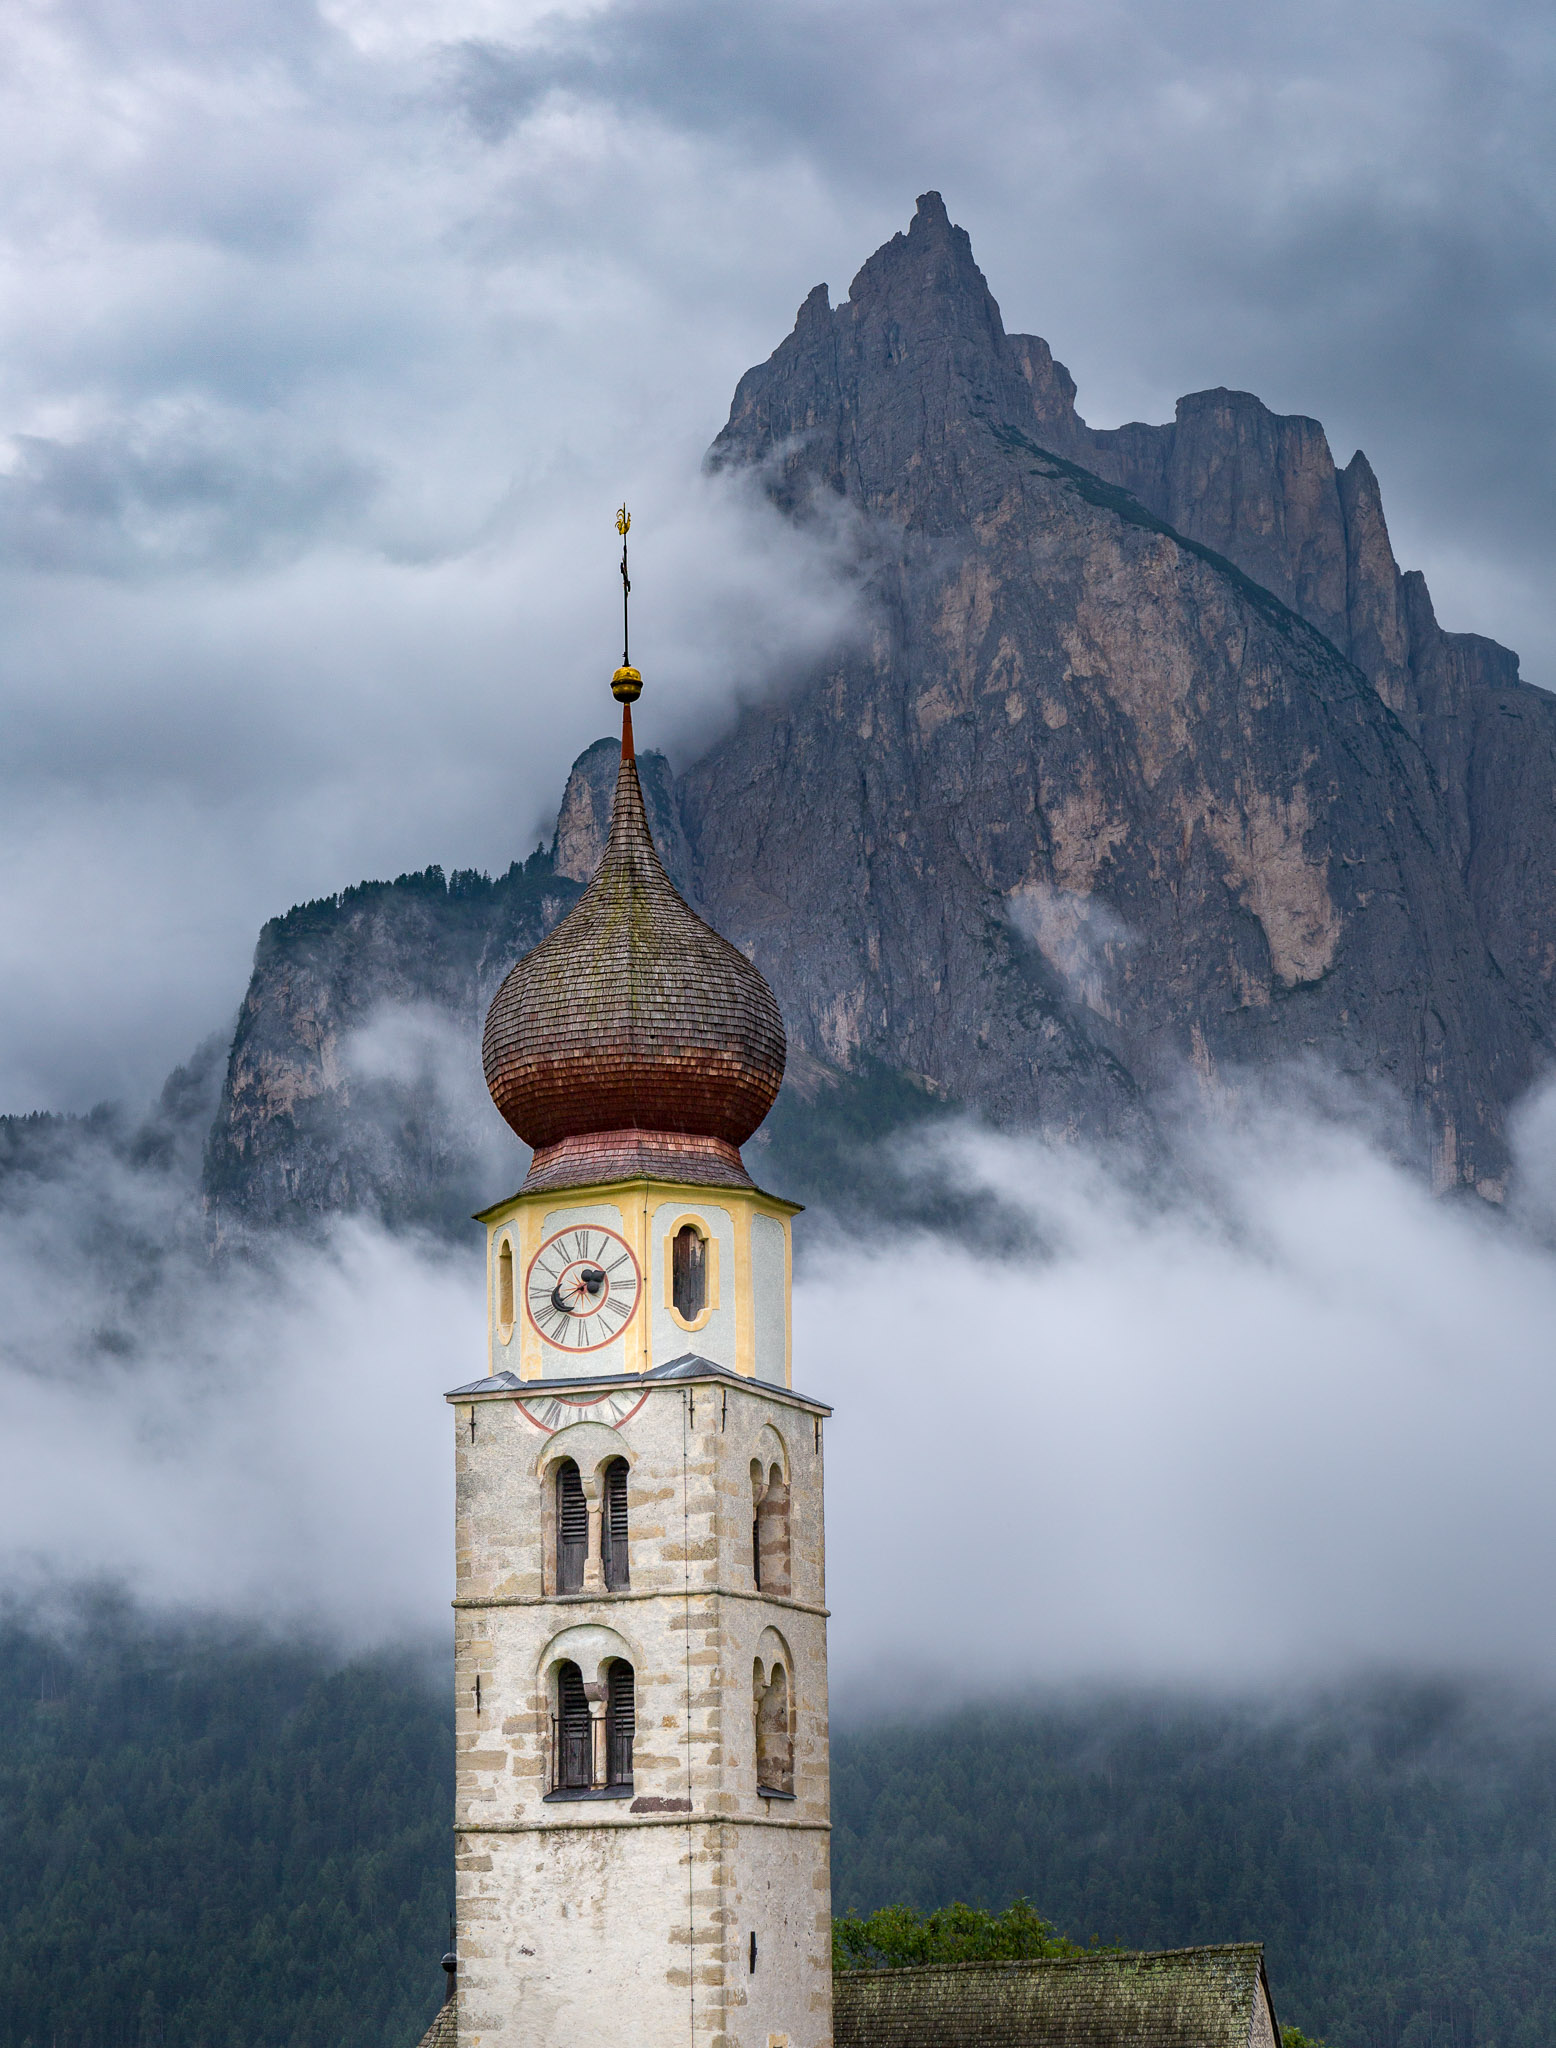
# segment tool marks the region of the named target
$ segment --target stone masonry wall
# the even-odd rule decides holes
[[[685,2039],[714,2048],[829,2048],[831,2029],[828,1752],[821,1417],[811,1404],[714,1379],[657,1386],[617,1429],[589,1420],[546,1435],[507,1394],[457,1403],[456,1795],[460,2048],[543,2048],[600,2036],[647,2048]],[[636,1672],[637,1730],[630,1795],[546,1800],[555,1663],[569,1657],[593,1684],[612,1656],[626,1656]],[[598,1556],[600,1470],[612,1455],[629,1459],[630,1589],[606,1593],[594,1571],[584,1593],[558,1597],[548,1576],[546,1505],[560,1458],[575,1457],[590,1500],[591,1555]],[[791,1591],[784,1598],[752,1584],[752,1461],[771,1461],[777,1432],[790,1490]],[[766,1672],[781,1658],[790,1672],[794,1798],[757,1795],[753,1671],[759,1658]]]

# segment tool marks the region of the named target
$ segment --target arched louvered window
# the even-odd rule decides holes
[[[556,1479],[556,1588],[559,1593],[582,1591],[588,1547],[588,1521],[587,1506],[577,1465],[569,1458],[559,1466]]]
[[[760,1663],[756,1664],[754,1676],[754,1704],[756,1743],[756,1770],[758,1790],[780,1796],[793,1796],[794,1767],[788,1674],[782,1664],[777,1662],[765,1677]]]
[[[514,1264],[511,1240],[504,1236],[499,1250],[497,1265],[497,1318],[500,1336],[506,1341],[511,1332],[515,1317],[514,1296]]]
[[[606,1783],[611,1786],[630,1786],[633,1778],[633,1746],[635,1731],[635,1675],[632,1665],[618,1659],[610,1664],[607,1671],[606,1736]]]
[[[774,1462],[765,1474],[760,1462],[753,1459],[751,1467],[753,1502],[752,1549],[753,1583],[756,1589],[787,1598],[791,1591],[790,1542],[790,1491],[781,1466]]]
[[[617,1458],[605,1467],[603,1478],[602,1555],[603,1577],[608,1590],[624,1590],[630,1585],[628,1538],[628,1466],[626,1460]]]
[[[553,1725],[554,1790],[588,1790],[593,1784],[593,1743],[591,1715],[581,1673],[576,1663],[564,1662],[557,1669],[557,1710]]]
[[[674,1308],[684,1321],[693,1322],[702,1314],[707,1302],[707,1240],[695,1226],[689,1223],[678,1229],[672,1243],[672,1297]]]

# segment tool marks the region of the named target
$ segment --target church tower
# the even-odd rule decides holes
[[[828,1724],[823,1519],[823,1405],[790,1389],[791,1204],[754,1186],[739,1151],[776,1099],[786,1054],[781,1018],[766,980],[679,897],[654,851],[634,761],[631,708],[642,681],[625,660],[612,685],[622,704],[622,750],[609,843],[591,883],[568,917],[509,973],[490,1008],[482,1053],[495,1104],[535,1154],[522,1188],[479,1218],[488,1229],[488,1375],[451,1393],[456,1442],[458,2048],[715,2048],[831,2048]]]

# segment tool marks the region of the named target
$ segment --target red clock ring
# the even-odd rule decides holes
[[[515,1405],[530,1423],[545,1434],[550,1435],[569,1425],[562,1423],[548,1423],[532,1412],[524,1397],[515,1397]],[[601,1402],[599,1395],[554,1395],[546,1397],[561,1405],[583,1409],[600,1407]],[[646,1388],[627,1412],[615,1420],[601,1426],[617,1429],[634,1417],[648,1399]]]

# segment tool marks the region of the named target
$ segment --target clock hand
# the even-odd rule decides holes
[[[571,1299],[564,1297],[561,1282],[552,1290],[551,1301],[554,1308],[563,1313],[574,1313],[579,1303],[593,1298],[606,1283],[608,1275],[598,1267],[586,1266],[579,1273],[571,1291]]]

